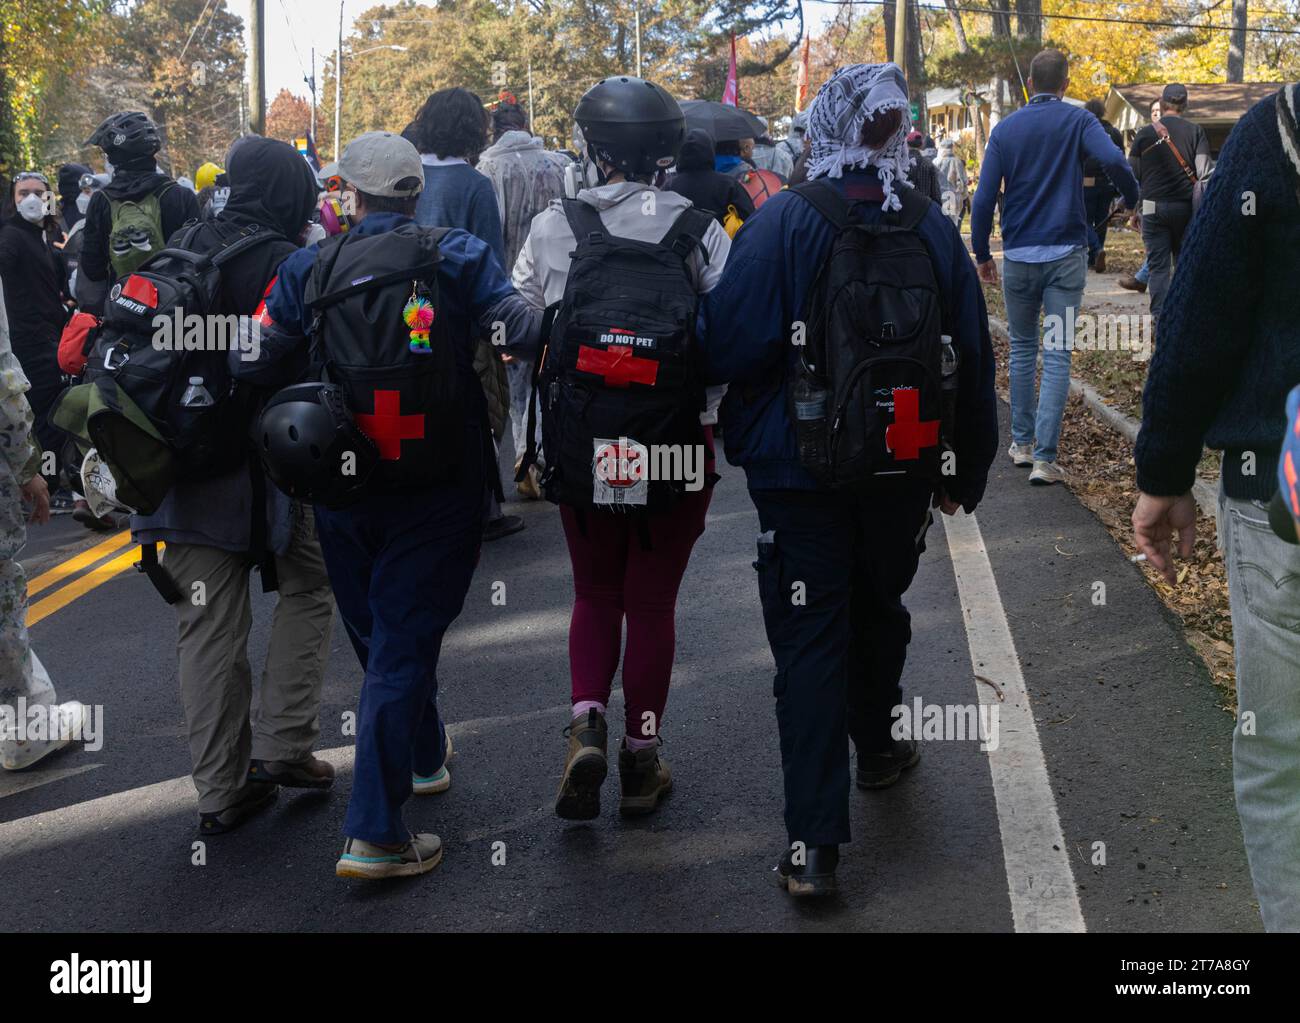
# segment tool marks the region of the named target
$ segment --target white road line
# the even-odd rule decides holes
[[[41,770],[17,772],[8,772],[0,771],[0,799],[37,788],[66,778],[87,772],[102,766],[102,764],[91,764],[77,767],[48,770]]]
[[[1082,932],[1086,930],[1075,883],[1021,667],[977,520],[974,515],[961,514],[943,519],[964,619],[974,672],[998,684],[1005,697],[1003,702],[989,686],[974,682],[980,702],[999,706],[999,746],[988,754],[1006,870],[1014,927],[1017,932]]]

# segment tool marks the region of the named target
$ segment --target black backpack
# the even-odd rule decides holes
[[[903,209],[886,213],[879,225],[854,223],[851,204],[829,182],[813,181],[792,187],[834,225],[837,234],[810,291],[806,335],[786,397],[791,421],[795,426],[801,464],[823,485],[836,489],[860,489],[893,477],[921,477],[940,480],[942,456],[955,406],[955,352],[943,339],[943,302],[929,252],[916,230],[932,201],[910,188],[895,186]]]
[[[438,282],[439,242],[448,230],[424,228],[412,223],[378,235],[344,234],[323,242],[306,285],[305,301],[312,314],[309,330],[314,376],[342,387],[347,405],[361,431],[374,441],[380,460],[365,489],[372,493],[399,493],[424,489],[452,478],[458,470],[464,425],[462,393],[453,344],[440,303]],[[407,310],[419,306],[434,311],[427,330],[407,323]]]
[[[207,479],[233,471],[246,461],[250,448],[244,441],[254,409],[252,390],[232,379],[228,366],[228,351],[248,343],[239,330],[245,320],[221,309],[221,268],[246,251],[279,238],[274,232],[245,227],[218,248],[206,253],[193,250],[196,237],[204,225],[194,224],[174,246],[162,250],[110,289],[102,323],[82,378],[104,395],[120,401],[137,423],[141,414],[161,439],[162,445],[142,443],[137,451],[101,423],[103,438],[93,435],[102,448],[110,447],[118,470],[126,477],[149,481],[137,510],[148,513],[174,482]],[[192,317],[204,317],[201,339],[193,328]],[[217,337],[217,321],[206,317],[222,317],[223,336]],[[201,384],[191,390],[192,381],[201,379]]]
[[[703,443],[699,416],[704,407],[703,379],[694,336],[698,297],[687,263],[696,248],[707,257],[702,240],[714,218],[695,207],[683,211],[658,243],[611,236],[594,207],[576,199],[565,199],[562,206],[577,242],[563,296],[550,327],[547,348],[539,361],[527,432],[531,450],[538,396],[542,402],[545,467],[541,480],[548,500],[580,508],[596,507],[655,513],[671,507],[685,491],[684,480],[651,478],[651,451],[660,445],[686,447]],[[519,467],[520,480],[536,456],[530,449]]]

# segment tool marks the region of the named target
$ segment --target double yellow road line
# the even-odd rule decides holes
[[[114,535],[101,543],[57,565],[31,580],[28,585],[29,600],[48,590],[54,591],[30,604],[27,619],[28,628],[71,603],[83,595],[134,566],[140,561],[140,549],[133,545],[124,553],[114,554],[130,544],[131,537],[129,529]],[[83,571],[92,565],[91,571]]]

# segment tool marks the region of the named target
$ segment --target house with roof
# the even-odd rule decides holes
[[[1201,126],[1207,134],[1212,154],[1216,157],[1231,129],[1246,111],[1257,102],[1273,95],[1284,83],[1186,83],[1189,99],[1183,117]],[[1159,99],[1166,82],[1112,86],[1105,102],[1107,119],[1121,132],[1127,145],[1140,128],[1150,123],[1150,105]]]

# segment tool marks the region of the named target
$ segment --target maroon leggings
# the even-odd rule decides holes
[[[572,701],[598,701],[607,705],[622,649],[623,620],[627,619],[627,640],[622,672],[626,734],[639,739],[658,734],[667,699],[675,650],[675,608],[678,591],[694,544],[702,534],[713,487],[708,486],[687,495],[670,513],[649,517],[650,550],[643,549],[639,528],[625,513],[585,509],[581,529],[578,515],[567,505],[560,509],[574,575],[575,600],[569,635]],[[705,427],[708,474],[714,471],[712,429]],[[646,713],[652,714],[650,732],[646,732]]]

